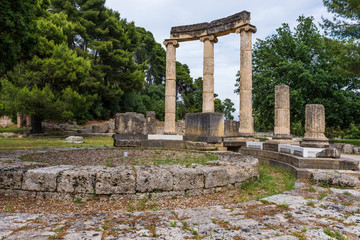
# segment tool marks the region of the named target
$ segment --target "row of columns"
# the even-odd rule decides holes
[[[240,113],[239,118],[240,124],[239,131],[239,135],[245,137],[252,137],[254,134],[252,111],[252,33],[256,33],[256,28],[248,25],[236,29],[236,33],[240,33],[241,38],[240,43]],[[170,39],[163,42],[166,47],[166,76],[165,99],[165,119],[164,132],[167,134],[171,134],[176,132],[175,116],[176,116],[176,49],[179,45],[177,40]],[[203,68],[203,93],[202,112],[215,112],[214,103],[214,44],[219,40],[213,35],[200,38],[200,41],[204,43]]]

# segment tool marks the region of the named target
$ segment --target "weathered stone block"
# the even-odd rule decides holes
[[[338,149],[334,148],[329,148],[325,149],[319,153],[316,154],[316,157],[319,158],[340,158],[340,151]]]
[[[60,173],[66,170],[73,168],[75,166],[67,165],[62,165],[58,166],[54,166],[45,168],[33,169],[27,171],[24,176],[23,181],[22,188],[23,190],[46,191],[56,191],[57,185],[57,179]]]
[[[354,145],[350,144],[344,144],[343,148],[343,152],[346,153],[353,153],[353,149]]]
[[[92,133],[106,133],[108,131],[109,127],[108,125],[92,125]]]
[[[61,192],[72,193],[94,193],[95,191],[95,182],[96,172],[102,167],[98,167],[88,166],[87,167],[72,169],[70,170],[66,170],[59,175],[57,190],[57,191]]]
[[[66,138],[65,141],[65,142],[70,143],[76,143],[80,144],[83,143],[83,137],[81,136],[70,136]]]
[[[113,136],[114,142],[114,146],[117,147],[140,147],[141,145],[141,140],[129,139],[124,139],[123,136],[122,136],[118,134],[114,134]]]
[[[135,188],[136,184],[135,177],[135,172],[131,166],[120,166],[114,167],[107,168],[97,172],[96,177],[96,194],[109,194],[130,193],[135,193]]]
[[[26,172],[26,169],[22,168],[18,166],[10,166],[3,168],[3,166],[0,170],[0,188],[11,189],[21,189],[22,178],[24,173]]]
[[[133,112],[129,112],[125,113],[117,113],[115,119],[115,132],[118,134],[146,134],[145,128],[146,122],[144,115]]]
[[[143,192],[152,192],[155,190],[165,191],[169,191],[173,190],[173,184],[174,180],[173,176],[168,170],[159,168],[160,167],[152,166],[135,166],[136,176],[136,191]]]
[[[224,113],[187,113],[185,123],[185,140],[195,140],[207,142],[221,142],[224,135]]]
[[[225,186],[228,184],[229,180],[229,176],[227,173],[226,169],[222,167],[218,167],[214,166],[210,167],[205,166],[201,166],[196,168],[199,169],[203,171],[204,172],[205,180],[205,188],[209,188]]]
[[[353,176],[336,172],[313,172],[312,175],[312,180],[315,182],[326,182],[331,185],[344,186],[353,187],[360,186],[360,182],[359,179]]]
[[[191,168],[187,168],[182,166],[178,166],[174,165],[175,166],[166,166],[166,169],[170,171],[173,175],[174,176],[173,185],[173,191],[183,191],[193,189],[204,188],[204,174],[202,170],[198,169]]]

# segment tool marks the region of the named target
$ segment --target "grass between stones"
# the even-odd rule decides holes
[[[107,167],[110,167],[126,165],[153,165],[157,166],[162,165],[172,165],[176,164],[188,166],[193,163],[205,165],[209,161],[217,160],[219,156],[203,152],[180,150],[152,149],[142,148],[138,149],[130,148],[112,148],[110,149],[95,149],[77,150],[53,152],[43,153],[29,154],[21,156],[21,161],[40,162],[47,163],[51,165],[74,165],[78,166],[99,165]]]
[[[55,136],[57,137],[45,137],[23,138],[0,138],[0,151],[19,150],[39,149],[50,148],[73,147],[100,147],[98,146],[105,147],[109,147],[113,146],[113,139],[110,137],[84,137],[84,140],[82,144],[69,143],[65,143],[65,137]]]
[[[77,214],[114,213],[150,210],[150,211],[165,210],[181,209],[199,207],[204,207],[218,205],[223,205],[230,209],[234,204],[251,200],[258,200],[264,197],[284,192],[293,189],[296,179],[287,171],[269,166],[261,165],[259,166],[260,178],[252,182],[246,183],[240,188],[216,191],[215,193],[197,196],[176,196],[160,199],[154,199],[154,194],[150,194],[140,200],[118,200],[114,201],[108,200],[99,200],[97,199],[86,201],[79,199],[75,201],[65,201],[37,199],[32,199],[20,197],[13,197],[0,195],[0,212],[44,213],[70,213]]]

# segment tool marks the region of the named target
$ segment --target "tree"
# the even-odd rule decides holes
[[[332,20],[327,19],[323,19],[323,25],[322,25],[325,29],[327,34],[344,38],[348,38],[349,37],[355,39],[360,39],[360,5],[358,0],[323,0],[324,5],[326,6],[329,12],[335,14]]]
[[[291,107],[290,111],[292,128],[299,130],[299,125],[304,126],[305,114],[305,105],[313,103],[324,104],[326,111],[326,126],[332,129],[339,128],[347,128],[353,121],[358,121],[360,115],[359,108],[360,100],[358,80],[345,75],[336,70],[344,59],[339,58],[333,48],[333,42],[321,36],[313,21],[313,17],[307,17],[301,16],[298,20],[299,24],[293,33],[287,24],[283,24],[282,28],[277,29],[277,33],[263,40],[258,40],[255,44],[253,52],[253,102],[256,127],[268,130],[273,129],[274,109],[274,89],[276,85],[287,84],[290,88],[290,97]],[[340,46],[342,42],[335,42]]]
[[[0,16],[0,60],[0,78],[7,70],[11,70],[17,63],[20,59],[28,57],[29,53],[33,48],[37,41],[37,35],[35,34],[36,25],[35,21],[38,10],[38,5],[43,1],[33,0],[5,0],[1,1]]]

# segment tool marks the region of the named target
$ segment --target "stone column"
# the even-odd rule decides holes
[[[165,99],[165,118],[164,133],[171,134],[175,134],[176,130],[175,113],[176,115],[176,49],[179,45],[177,40],[164,40],[164,44],[166,47],[166,76]]]
[[[304,147],[308,147],[323,148],[329,147],[328,139],[324,136],[325,130],[325,107],[321,104],[307,104],[305,112],[305,135],[302,142],[301,142],[300,146]]]
[[[218,41],[216,37],[212,35],[200,38],[200,42],[204,42],[204,51],[203,74],[203,93],[202,112],[215,112],[214,103],[214,44]]]
[[[274,128],[274,132],[273,139],[282,140],[290,140],[293,138],[290,134],[290,105],[289,90],[289,86],[285,85],[281,85],[279,86],[275,86],[275,111]]]
[[[239,136],[244,137],[253,137],[254,133],[254,123],[252,113],[252,33],[256,33],[256,28],[250,25],[246,25],[236,30],[237,33],[240,33],[241,38],[240,45],[240,101],[239,120],[240,124],[239,131]]]

